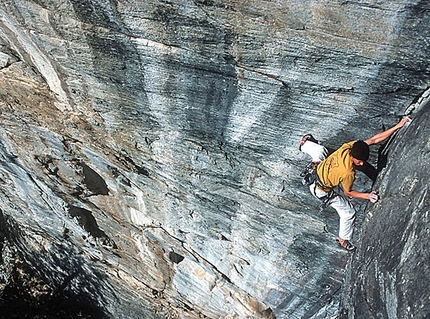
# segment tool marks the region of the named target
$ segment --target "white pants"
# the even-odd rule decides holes
[[[339,238],[346,240],[351,240],[353,233],[355,217],[356,213],[352,205],[348,199],[339,194],[335,194],[337,195],[331,199],[328,206],[332,207],[338,214],[340,219],[339,224]],[[311,156],[313,162],[319,162],[325,159],[328,153],[326,148],[320,145],[310,141],[306,141],[301,147],[301,151]],[[321,198],[327,195],[327,193],[321,190],[316,187],[315,183],[309,186],[311,194],[318,198]]]
[[[315,162],[320,162],[326,158],[328,154],[328,150],[323,146],[308,140],[302,145],[301,146],[301,151],[307,154],[312,157],[312,162],[317,163]]]
[[[330,201],[328,206],[329,206],[336,210],[340,218],[339,223],[339,238],[347,240],[351,240],[353,234],[355,217],[356,213],[350,201],[341,195],[337,193]],[[328,194],[321,190],[316,187],[315,183],[309,186],[311,194],[318,198],[324,197]]]

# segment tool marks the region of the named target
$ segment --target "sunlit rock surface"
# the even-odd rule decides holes
[[[428,273],[401,272],[402,265],[421,259],[412,232],[428,210],[427,192],[413,193],[391,202],[391,179],[396,179],[396,168],[386,170],[376,184],[382,195],[381,201],[364,214],[365,202],[354,201],[358,212],[356,241],[361,250],[339,271],[346,255],[336,246],[337,218],[333,211],[318,212],[318,205],[301,183],[299,173],[309,160],[297,148],[302,135],[310,132],[332,149],[351,139],[364,139],[397,122],[405,112],[415,116],[417,108],[410,107],[426,90],[430,82],[429,61],[429,1],[364,2],[308,1],[100,1],[2,0],[0,9],[0,169],[1,307],[17,317],[27,312],[64,317],[66,309],[88,315],[110,318],[326,318],[342,313],[352,317],[362,314],[394,318],[393,305],[409,316],[428,299],[428,292],[417,290],[418,296],[409,294],[413,286],[401,286],[405,279],[418,284],[428,281]],[[411,207],[402,224],[409,228],[396,251],[396,262],[387,266],[380,253],[367,254],[369,247],[379,248],[376,237],[359,235],[363,220],[365,233],[373,231],[369,223],[385,206],[393,209],[374,231],[385,230],[396,216],[393,207]],[[428,155],[428,134],[421,135],[420,130],[427,122],[415,122],[397,137],[395,152],[404,154],[416,133]],[[426,185],[428,162],[413,156],[403,164],[411,166],[398,177],[411,180],[414,186]],[[360,173],[356,182],[358,189],[370,189],[373,183]],[[353,282],[370,271],[368,260],[374,266],[371,280]],[[342,289],[345,269],[350,275],[345,282],[359,288]],[[421,229],[423,244],[428,245],[428,230]],[[372,164],[377,164],[377,148],[372,148]],[[398,243],[393,237],[383,247]],[[382,284],[387,293],[375,292]],[[340,294],[347,293],[340,308]],[[415,175],[416,166],[426,173]]]

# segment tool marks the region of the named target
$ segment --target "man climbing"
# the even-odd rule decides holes
[[[346,143],[327,157],[328,153],[327,149],[316,141],[312,135],[308,134],[303,137],[299,149],[312,157],[312,162],[308,168],[307,174],[304,174],[304,183],[308,185],[311,193],[322,202],[322,207],[330,206],[336,210],[340,218],[339,225],[339,244],[348,251],[352,251],[356,248],[350,241],[352,237],[355,218],[355,211],[347,197],[365,199],[375,203],[378,199],[378,195],[374,190],[369,193],[360,192],[353,189],[353,183],[355,179],[355,169],[364,165],[369,157],[369,145],[377,144],[385,140],[397,130],[404,126],[410,119],[406,116],[398,124],[383,132],[379,133],[365,141],[359,140]],[[334,191],[334,187],[342,185],[344,197]]]

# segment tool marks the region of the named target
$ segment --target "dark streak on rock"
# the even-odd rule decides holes
[[[71,217],[76,217],[81,227],[85,229],[90,235],[97,239],[97,238],[101,239],[102,245],[112,248],[117,248],[117,247],[113,240],[108,237],[104,231],[99,228],[98,224],[91,211],[79,207],[73,206],[69,206],[69,213]]]
[[[83,168],[84,180],[84,182],[86,186],[89,190],[95,194],[100,195],[108,195],[109,191],[106,183],[102,177],[95,171],[87,165],[83,163],[78,164]]]

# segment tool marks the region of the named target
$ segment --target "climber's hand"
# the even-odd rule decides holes
[[[412,119],[407,116],[404,117],[400,120],[395,127],[398,128],[402,128],[400,127],[406,126],[404,125],[411,121],[411,120]]]
[[[379,198],[378,194],[374,191],[372,191],[369,195],[369,201],[373,203],[376,203],[377,202]]]

